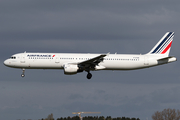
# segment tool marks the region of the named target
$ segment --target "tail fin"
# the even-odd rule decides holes
[[[148,54],[160,54],[165,56],[166,57],[170,56],[169,55],[170,50],[174,35],[174,32],[167,32],[160,40]]]

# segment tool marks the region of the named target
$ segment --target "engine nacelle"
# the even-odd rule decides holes
[[[77,74],[77,73],[79,69],[77,65],[65,64],[64,67],[64,74],[69,75]]]

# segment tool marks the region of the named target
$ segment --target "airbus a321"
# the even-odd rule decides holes
[[[9,67],[22,69],[22,72],[21,77],[25,77],[25,69],[62,69],[64,70],[64,74],[69,75],[71,75],[79,73],[85,71],[87,72],[87,79],[91,79],[92,75],[89,71],[106,70],[133,70],[151,67],[169,63],[177,60],[176,57],[170,56],[169,55],[174,35],[174,32],[167,32],[153,48],[151,51],[146,54],[140,55],[142,54],[108,54],[110,53],[104,54],[83,54],[77,53],[79,54],[71,53],[27,53],[27,52],[15,54],[13,55],[8,59],[4,61],[4,65]]]

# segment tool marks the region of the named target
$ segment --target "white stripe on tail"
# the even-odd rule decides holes
[[[174,32],[167,32],[160,40],[148,54],[160,54],[165,56],[168,57],[169,55],[170,50],[174,35]]]

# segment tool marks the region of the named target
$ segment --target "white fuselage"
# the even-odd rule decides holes
[[[4,61],[4,64],[7,66],[15,68],[28,69],[63,69],[63,67],[65,64],[74,63],[79,63],[88,60],[97,56],[101,54],[83,54],[63,53],[20,53],[12,56],[11,58]],[[142,55],[124,54],[110,54],[106,56],[103,61],[99,63],[95,70],[131,70],[145,68],[162,64],[168,63],[174,61],[176,61],[176,58],[170,58],[161,62],[157,61],[162,58],[160,57],[162,56],[150,55]]]

